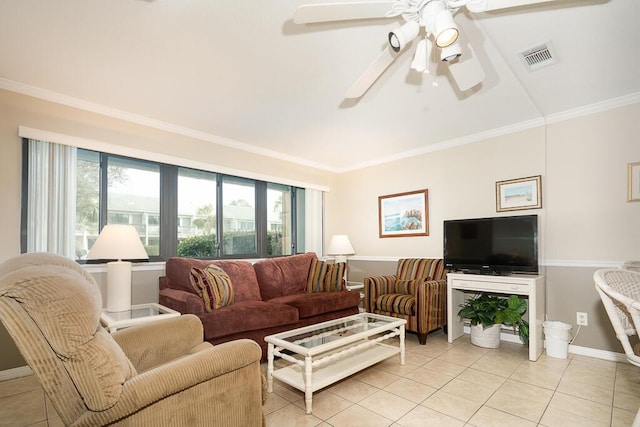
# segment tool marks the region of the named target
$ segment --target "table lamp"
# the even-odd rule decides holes
[[[347,235],[333,235],[327,248],[327,254],[330,255],[335,256],[335,263],[343,262],[347,262],[347,255],[354,255],[355,253],[354,249]]]
[[[87,259],[114,259],[118,261],[107,262],[107,299],[106,310],[110,312],[126,311],[131,309],[131,262],[121,260],[126,259],[149,259],[135,228],[130,225],[119,225],[111,224],[104,226],[97,239],[87,255]]]

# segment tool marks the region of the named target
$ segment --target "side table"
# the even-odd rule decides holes
[[[181,316],[181,313],[159,304],[155,303],[146,303],[148,304],[133,305],[130,310],[115,312],[109,312],[104,309],[102,310],[100,320],[102,325],[111,333],[119,329],[148,323],[168,318]]]

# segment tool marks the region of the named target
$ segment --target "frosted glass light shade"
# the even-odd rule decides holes
[[[118,260],[127,259],[149,259],[135,228],[130,225],[109,224],[104,226],[97,239],[87,255],[87,259],[114,259]]]

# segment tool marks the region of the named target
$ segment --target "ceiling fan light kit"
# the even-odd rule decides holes
[[[420,25],[415,21],[409,21],[400,27],[392,31],[388,35],[388,40],[391,47],[396,53],[403,49],[410,42],[418,36],[420,29]]]
[[[469,48],[465,50],[465,57],[457,61],[462,55],[462,49],[459,43],[460,31],[453,18],[460,8],[466,8],[469,13],[477,13],[526,5],[549,2],[555,0],[400,0],[390,1],[373,0],[352,2],[303,5],[299,6],[294,16],[294,22],[302,24],[359,19],[386,18],[402,17],[405,23],[388,34],[388,45],[358,79],[354,85],[347,91],[346,98],[360,98],[389,66],[406,46],[423,32],[424,37],[417,45],[411,68],[420,72],[428,71],[428,64],[434,43],[440,50],[440,60],[448,65],[447,70],[460,90],[464,90],[481,83],[485,75],[476,55],[468,55]]]
[[[459,29],[453,20],[453,16],[449,10],[443,10],[438,13],[435,22],[435,29],[434,33],[435,37],[436,45],[441,48],[449,46],[457,40],[459,35]]]
[[[412,69],[418,72],[428,72],[428,59],[431,55],[433,44],[432,42],[427,36],[419,41],[414,58],[411,64],[411,69]]]
[[[461,56],[462,52],[461,46],[456,41],[456,43],[449,45],[440,49],[440,58],[442,62],[450,62],[456,59]]]

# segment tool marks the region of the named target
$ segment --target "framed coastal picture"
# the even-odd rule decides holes
[[[429,236],[428,223],[428,189],[423,189],[409,192],[387,195],[378,197],[379,219],[379,238],[394,237],[423,236]]]
[[[640,202],[640,162],[636,162],[634,163],[628,163],[628,191],[627,202]]]
[[[496,208],[497,212],[542,208],[541,179],[541,175],[535,176],[522,178],[496,182]]]

